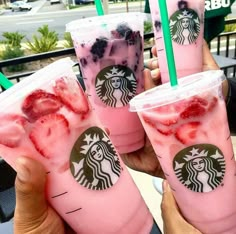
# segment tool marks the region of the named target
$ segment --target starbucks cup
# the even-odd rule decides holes
[[[129,112],[128,108],[128,103],[134,96],[143,91],[143,81],[142,77],[143,65],[143,28],[144,14],[140,13],[123,13],[87,18],[73,21],[66,25],[66,29],[71,33],[75,49],[82,73],[86,88],[86,93],[102,124],[109,129],[111,139],[119,153],[128,153],[139,149],[144,146],[144,130],[136,113]]]
[[[72,68],[73,62],[67,58],[57,61],[40,70],[34,74],[26,78],[9,89],[0,94],[0,154],[14,169],[16,159],[22,155],[31,157],[40,162],[45,166],[47,173],[46,196],[51,205],[66,222],[73,228],[76,233],[90,234],[101,233],[105,234],[150,233],[153,223],[153,219],[136,186],[121,159],[91,107],[74,74]]]
[[[137,111],[140,118],[171,188],[181,212],[187,220],[204,234],[223,234],[236,233],[236,208],[235,204],[236,188],[236,167],[227,119],[225,104],[222,94],[222,82],[225,78],[222,71],[217,70],[213,71],[207,71],[179,79],[179,86],[171,87],[169,83],[160,86],[147,91],[137,96],[130,101],[131,111]]]
[[[174,56],[176,65],[177,77],[180,78],[202,71],[202,50],[203,42],[204,20],[204,12],[205,0],[167,0],[166,3],[168,11],[169,25],[171,36]],[[159,7],[159,0],[149,0],[150,7],[155,38],[155,43],[157,51],[159,67],[160,67],[161,79],[162,83],[170,82],[167,63],[166,58],[166,50],[164,41],[163,36],[163,31],[160,8]]]

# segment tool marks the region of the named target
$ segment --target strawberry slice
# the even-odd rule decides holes
[[[167,106],[163,106],[156,108],[155,108],[150,111],[145,112],[145,114],[143,115],[145,119],[153,124],[153,123],[157,124],[161,124],[166,126],[170,126],[177,123],[179,118],[179,106],[175,105],[165,105]]]
[[[218,102],[218,99],[216,97],[212,97],[207,110],[210,111],[212,111],[214,109]]]
[[[160,133],[163,135],[168,136],[172,134],[173,134],[173,133],[172,129],[167,126],[159,124],[154,118],[151,117],[154,117],[150,115],[148,116],[144,114],[142,116],[144,122],[150,126],[155,129]],[[153,114],[155,114],[154,112]]]
[[[201,124],[201,123],[197,121],[195,122],[191,122],[180,125],[177,129],[175,135],[176,139],[182,143],[183,144],[187,144],[191,142],[191,140],[195,139],[197,134],[198,128]]]
[[[65,143],[67,138],[68,138],[70,132],[69,129],[69,124],[67,120],[62,114],[54,113],[52,114],[46,115],[41,117],[35,122],[33,127],[29,135],[30,139],[34,145],[37,151],[45,157],[50,158],[56,155],[58,151],[62,148]]]
[[[4,115],[0,115],[0,144],[4,145],[8,147],[13,148],[18,147],[23,136],[26,132],[25,128],[27,123],[27,121],[24,117],[17,114],[2,114]]]
[[[43,90],[39,89],[33,92],[26,97],[22,105],[22,110],[28,117],[31,121],[34,121],[40,117],[48,114],[57,112],[62,106],[62,104],[60,100],[56,95],[49,93],[48,93]]]
[[[62,102],[70,109],[75,113],[84,115],[88,113],[89,109],[88,102],[82,90],[77,81],[73,79],[68,79],[67,77],[63,77],[55,81],[54,92],[60,97]]]
[[[208,104],[208,102],[204,99],[201,98],[197,96],[192,97],[187,103],[187,107],[181,112],[180,116],[182,119],[186,119],[196,117],[203,116],[206,112],[206,107]]]

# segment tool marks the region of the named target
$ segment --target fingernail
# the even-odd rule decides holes
[[[163,191],[164,193],[168,191],[169,191],[170,188],[168,183],[167,180],[163,180]]]
[[[152,70],[151,73],[152,78],[157,78],[158,76],[158,72],[155,68],[155,70]]]
[[[153,60],[152,63],[152,67],[153,69],[158,68],[158,61],[157,60]]]
[[[17,176],[21,181],[25,182],[29,180],[30,176],[30,172],[26,165],[26,159],[21,157],[17,159],[16,162],[16,166]]]

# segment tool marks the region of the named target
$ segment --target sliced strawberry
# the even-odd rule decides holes
[[[142,117],[145,123],[146,123],[150,126],[155,129],[160,133],[163,135],[169,136],[169,135],[173,134],[173,133],[172,129],[167,126],[160,125],[157,121],[150,116],[148,116],[144,114],[143,113]]]
[[[45,92],[44,90],[38,89],[33,92],[26,97],[24,101],[22,106],[22,110],[28,117],[31,121],[34,121],[40,117],[48,114],[57,112],[60,108],[61,108],[62,104],[60,100],[56,95],[49,93]]]
[[[4,115],[0,115],[0,144],[13,148],[18,147],[23,136],[26,132],[25,128],[27,123],[27,121],[24,117],[17,114],[2,114]]]
[[[158,132],[162,134],[163,135],[168,136],[174,133],[173,132],[170,128],[165,128],[167,129],[163,128],[159,128],[161,127],[157,128],[156,128]]]
[[[54,113],[52,114],[46,115],[41,117],[35,122],[31,132],[30,132],[29,136],[35,147],[37,151],[47,158],[51,158],[51,157],[55,156],[56,152],[60,151],[61,147],[65,144],[66,140],[67,139],[70,132],[69,129],[69,124],[66,118],[61,114]]]
[[[195,96],[190,99],[190,100],[186,102],[186,108],[181,112],[180,117],[183,119],[191,118],[195,117],[202,116],[206,113],[206,107],[208,104],[208,102],[204,99],[200,97],[196,96]]]
[[[85,115],[89,110],[88,102],[84,94],[84,93],[76,80],[70,79],[69,80],[67,77],[63,77],[55,81],[54,92],[59,96],[64,104],[75,113]]]
[[[166,126],[170,126],[177,123],[179,118],[179,112],[178,108],[180,108],[176,105],[166,105],[168,106],[163,106],[156,108],[155,108],[150,111],[145,112],[145,114],[143,114],[144,121],[152,125],[155,124],[161,124]]]
[[[198,129],[198,128],[201,124],[202,123],[195,121],[197,122],[191,122],[180,125],[177,129],[175,135],[176,139],[182,143],[183,144],[187,144],[192,141],[191,140],[195,139]]]
[[[217,104],[218,100],[216,97],[212,97],[211,101],[210,102],[207,110],[209,111],[209,112],[213,110]]]
[[[198,103],[191,103],[180,115],[181,118],[184,119],[191,118],[195,117],[202,116],[206,113],[206,109]]]

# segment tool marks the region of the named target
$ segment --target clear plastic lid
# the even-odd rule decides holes
[[[82,41],[87,41],[94,37],[94,35],[98,37],[99,36],[109,38],[112,36],[111,32],[116,29],[119,24],[126,24],[134,31],[140,31],[141,35],[143,34],[143,30],[144,26],[143,25],[144,21],[148,18],[147,14],[139,12],[132,12],[130,13],[108,14],[109,15],[98,16],[85,18],[72,21],[70,23],[66,24],[66,31],[71,33],[72,37],[73,37],[77,36],[77,40]]]
[[[171,88],[170,83],[166,83],[162,85],[155,87],[140,94],[134,97],[130,102],[130,112],[139,112],[145,110],[150,109],[179,101],[198,94],[220,86],[225,78],[223,71],[219,70],[210,70],[195,74],[179,79],[178,80],[178,86],[172,87]]]
[[[72,70],[72,67],[75,63],[68,57],[66,58],[60,59],[54,62],[39,70],[33,74],[25,78],[18,83],[17,83],[13,86],[0,94],[0,105],[2,110],[4,110],[5,106],[7,108],[11,105],[13,105],[18,100],[22,98],[35,89],[41,87],[46,87],[49,83],[54,81],[59,76],[68,73],[68,71]]]

